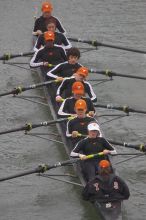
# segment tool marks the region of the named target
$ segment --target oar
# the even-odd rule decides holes
[[[126,106],[116,106],[113,104],[106,104],[108,105],[102,104],[94,104],[94,107],[98,107],[102,108],[113,109],[125,112],[127,114],[129,114],[129,112],[137,113],[146,114],[146,110],[141,110],[130,108],[131,107],[124,105]]]
[[[123,142],[115,141],[108,139],[107,139],[110,143],[116,145],[123,146],[127,148],[131,148],[144,152],[146,152],[146,145],[144,144],[137,144],[135,145],[128,143]]]
[[[146,80],[146,77],[140,76],[131,75],[127,74],[122,74],[107,70],[101,71],[93,69],[88,70],[92,73],[97,73],[98,74],[107,76],[111,78],[111,80],[113,76],[115,76],[127,78],[137,79]]]
[[[99,42],[95,40],[91,41],[92,40],[85,40],[74,38],[67,38],[70,40],[76,42],[86,43],[93,46],[97,47],[101,46],[103,47],[107,47],[111,48],[118,49],[122,50],[127,51],[138,53],[146,54],[146,51],[144,50],[137,49],[131,48],[125,46],[121,46],[109,44]]]
[[[17,128],[11,129],[9,129],[5,131],[0,131],[0,135],[4,134],[11,133],[19,131],[24,131],[26,132],[38,127],[47,126],[57,123],[60,123],[68,120],[68,118],[60,118],[62,119],[58,119],[50,121],[46,121],[35,124],[27,123],[23,126]]]
[[[106,140],[112,144],[122,146],[129,148],[131,148],[144,152],[146,152],[146,145],[142,144],[138,144],[134,145],[129,143],[124,142],[114,141],[110,139],[108,139]],[[126,155],[134,155],[130,153],[118,153],[114,155],[111,156]],[[86,137],[88,136],[80,133],[79,134],[78,132],[78,137]]]
[[[3,55],[3,56],[0,57],[0,60],[7,60],[18,57],[23,57],[31,55],[35,54],[34,53],[34,51],[30,51],[32,52],[21,53],[17,54],[12,54],[8,53]]]
[[[17,95],[25,91],[35,89],[41,87],[46,86],[50,84],[60,82],[57,80],[50,80],[52,81],[47,81],[42,83],[34,84],[24,87],[19,86],[10,91],[3,93],[0,94],[0,97],[10,95],[10,94]]]
[[[76,163],[82,159],[78,158],[75,158],[77,159],[72,159],[61,162],[58,162],[52,165],[47,164],[41,165],[40,165],[36,168],[31,170],[22,172],[17,174],[8,176],[3,178],[0,178],[0,182],[16,178],[24,176],[29,175],[36,173],[43,173],[47,171],[48,170],[59,167],[72,164],[75,163]],[[85,159],[85,160],[94,158],[102,156],[104,154],[101,152],[97,154],[87,155]]]

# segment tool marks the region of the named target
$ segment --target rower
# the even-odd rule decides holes
[[[78,48],[73,47],[71,48],[67,51],[67,61],[59,64],[48,72],[47,75],[48,76],[54,79],[57,79],[59,77],[70,77],[82,66],[78,61],[80,57],[80,52]]]
[[[66,136],[70,138],[73,144],[74,145],[86,136],[87,136],[88,132],[87,127],[90,122],[97,122],[94,118],[87,115],[86,113],[87,109],[87,105],[85,100],[81,99],[80,99],[75,102],[75,111],[77,116],[76,117],[72,119],[67,122]]]
[[[34,25],[33,34],[34,35],[38,36],[47,31],[47,29],[46,25],[49,20],[53,18],[54,20],[55,18],[56,23],[56,27],[58,30],[60,32],[65,34],[65,32],[66,32],[58,18],[55,17],[51,15],[52,11],[53,11],[53,7],[51,3],[49,2],[43,2],[42,5],[42,9],[41,7],[42,13],[42,15],[38,18],[36,20]]]
[[[30,67],[44,67],[44,71],[47,72],[49,69],[49,64],[56,65],[67,60],[66,54],[63,48],[59,46],[55,45],[54,46],[54,41],[55,37],[54,32],[48,31],[44,33],[44,36],[46,43],[45,47],[37,51],[36,52],[32,58],[30,62]]]
[[[70,156],[73,157],[78,157],[82,159],[80,160],[83,160],[82,166],[83,164],[83,174],[84,174],[87,181],[91,180],[94,178],[98,171],[98,163],[103,159],[108,159],[108,154],[116,154],[116,151],[112,145],[103,137],[101,137],[101,135],[100,128],[98,124],[94,122],[92,122],[88,125],[87,130],[88,128],[88,137],[84,138],[83,140],[79,141],[75,147],[71,152]],[[95,154],[100,153],[98,152],[103,152],[103,156],[89,160],[84,160],[86,157],[86,155]]]
[[[126,200],[129,198],[130,194],[129,189],[127,185],[120,177],[116,175],[112,172],[111,165],[108,160],[101,160],[98,165],[99,169],[98,170],[98,174],[94,179],[87,183],[82,193],[83,197],[84,200],[88,200],[92,202],[98,201],[101,202],[113,202],[111,205],[114,205],[114,202],[124,200]]]
[[[80,82],[74,82],[72,86],[72,90],[73,96],[70,97],[64,100],[60,107],[58,111],[58,115],[60,116],[67,117],[72,116],[76,116],[75,107],[74,109],[75,105],[75,104],[77,100],[81,99],[85,100],[85,101],[87,105],[86,114],[88,114],[88,115],[93,117],[95,114],[95,110],[92,102],[90,98],[84,97],[84,85]]]
[[[65,35],[61,33],[56,31],[56,23],[55,18],[54,20],[53,18],[49,20],[46,26],[47,26],[47,31],[51,31],[54,32],[55,36],[54,44],[60,45],[65,49],[69,49],[73,46],[71,44]],[[33,49],[35,50],[33,51],[36,51],[40,49],[40,48],[45,46],[45,43],[44,34],[41,34],[38,38]]]
[[[82,67],[79,68],[74,75],[75,76],[73,76],[69,78],[65,78],[62,82],[60,86],[58,88],[56,96],[56,101],[59,102],[63,99],[62,98],[61,96],[64,91],[64,98],[67,98],[71,96],[72,95],[72,91],[71,89],[74,82],[79,81],[83,83],[85,88],[85,94],[86,92],[91,99],[93,103],[94,102],[98,100],[97,99],[92,87],[90,83],[86,81],[87,75],[88,77],[89,72],[88,68],[82,66]]]

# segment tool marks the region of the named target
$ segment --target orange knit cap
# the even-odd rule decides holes
[[[72,92],[73,94],[77,94],[84,95],[84,87],[83,83],[82,83],[78,81],[76,82],[74,82],[72,86]]]
[[[41,7],[42,12],[52,12],[53,8],[52,4],[48,2],[43,2],[42,5],[42,9]]]
[[[109,168],[110,166],[110,162],[107,160],[101,160],[99,163],[99,167],[102,168]]]
[[[80,67],[77,71],[76,73],[84,76],[87,77],[89,72],[88,68],[84,67]]]
[[[55,39],[55,37],[54,32],[50,31],[46,31],[48,32],[44,32],[44,37],[45,41],[51,40],[54,41]]]
[[[87,109],[87,105],[85,101],[82,99],[80,99],[76,101],[75,105],[75,109],[79,109],[83,110]]]

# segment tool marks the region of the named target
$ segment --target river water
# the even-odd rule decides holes
[[[145,38],[146,34],[146,16],[145,12],[146,4],[146,0],[93,0],[87,1],[83,0],[61,1],[53,0],[54,10],[54,14],[60,18],[66,29],[68,36],[77,37],[85,39],[93,39],[108,43],[138,48],[146,50]],[[66,219],[75,220],[84,220],[99,219],[93,207],[82,200],[80,194],[80,189],[81,188],[40,177],[34,175],[26,177],[4,182],[0,184],[0,219],[3,220],[47,220]],[[35,168],[39,163],[52,163],[67,159],[63,146],[60,144],[27,135],[22,132],[18,132],[12,134],[2,135],[0,141],[0,177],[6,176],[12,174]],[[0,0],[0,54],[8,52],[14,53],[30,51],[31,42],[31,33],[36,13],[35,7],[38,6],[38,16],[40,12],[40,5],[41,1],[17,0]],[[121,176],[125,179],[129,186],[131,194],[130,199],[124,203],[124,215],[123,219],[134,220],[142,220],[146,219],[146,180],[145,157],[140,157],[117,165],[117,169]],[[146,76],[146,55],[106,48],[101,48],[82,54],[81,63],[89,67],[101,69],[109,69],[119,73],[132,74]],[[115,77],[112,81],[93,86],[98,98],[98,102],[105,103],[127,104],[133,108],[142,109],[146,109],[146,101],[145,97],[146,93],[145,81]],[[31,122],[36,123],[42,121],[51,119],[49,110],[44,106],[9,96],[0,98],[0,130],[17,127],[23,125],[27,122]],[[131,113],[129,117],[125,117],[109,122],[105,123],[109,118],[101,118],[102,128],[106,136],[121,141],[125,141],[134,143],[145,142],[146,136],[146,116]],[[27,85],[38,81],[36,73],[0,62],[0,93],[13,88],[18,85]],[[43,128],[37,129],[33,132],[56,132],[56,126],[49,128]],[[70,171],[66,168],[61,168],[51,171],[51,173],[64,173]],[[27,92],[24,95],[44,95],[40,90]],[[128,152],[135,153],[135,151],[117,147],[118,152]],[[11,62],[29,62],[26,58],[11,60]],[[102,109],[99,109],[99,115],[108,112]],[[104,78],[94,74],[89,78]],[[126,157],[119,157],[118,160],[122,160]],[[50,138],[55,139],[56,137],[49,135]],[[84,46],[81,44],[76,44],[80,47]]]

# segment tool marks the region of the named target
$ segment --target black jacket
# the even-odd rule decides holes
[[[68,97],[72,96],[72,86],[75,81],[76,83],[76,81],[75,77],[70,77],[72,78],[67,78],[63,80],[57,91],[57,96],[61,96],[64,91],[64,98],[68,98]],[[81,82],[84,84],[85,91],[86,95],[87,93],[88,95],[92,101],[93,102],[97,101],[97,99],[92,87],[90,83],[86,81]]]
[[[72,64],[68,63],[68,61],[61,63],[56,66],[47,73],[48,76],[52,78],[57,78],[58,76],[61,77],[71,77],[82,65],[78,63]]]
[[[98,175],[96,176],[94,180],[89,181],[83,190],[82,195],[84,200],[89,200],[93,203],[96,199],[97,200],[101,202],[110,202],[118,200],[124,200],[129,198],[130,194],[129,189],[126,183],[119,177],[114,174],[110,174],[108,180],[105,180],[102,176]]]
[[[57,32],[55,32],[55,37],[54,44],[61,45],[64,49],[68,49],[71,48],[71,44],[64,34]],[[45,43],[44,34],[41,34],[38,38],[35,44],[34,49],[36,51],[40,49],[42,47],[40,46],[45,46]]]
[[[51,19],[55,19],[56,23],[56,28],[60,31],[58,32],[64,33],[66,32],[64,28],[58,18],[57,18],[53,16],[51,16],[48,18],[47,19],[42,16],[38,17],[40,18],[37,18],[35,22],[33,31],[36,32],[37,30],[41,30],[43,32],[47,31],[47,27],[46,26],[47,22]]]
[[[50,48],[44,47],[44,48],[37,51],[34,55],[30,62],[30,66],[33,67],[38,67],[43,66],[43,62],[47,62],[51,64],[56,65],[62,62],[66,61],[67,57],[66,59],[66,54],[63,48],[59,46],[54,45],[52,48]]]

